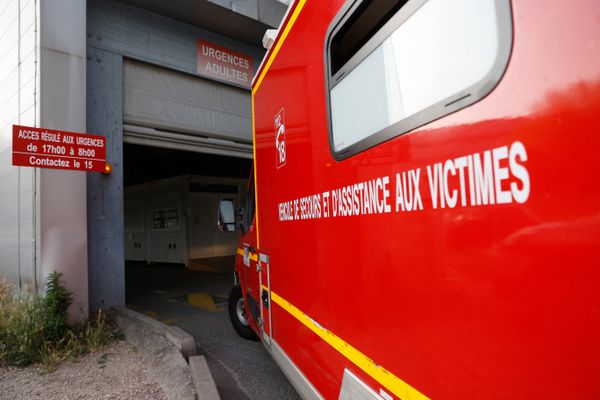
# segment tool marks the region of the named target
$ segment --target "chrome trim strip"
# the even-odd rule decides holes
[[[384,399],[347,368],[344,371],[343,379],[338,400],[384,400]]]
[[[324,400],[324,398],[305,376],[273,338],[271,341],[271,355],[303,399],[306,400]]]

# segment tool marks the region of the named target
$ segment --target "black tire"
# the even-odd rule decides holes
[[[254,341],[258,341],[259,339],[255,332],[251,328],[249,325],[244,305],[244,300],[240,286],[236,285],[231,290],[229,294],[228,305],[229,316],[232,324],[237,333],[243,338]]]

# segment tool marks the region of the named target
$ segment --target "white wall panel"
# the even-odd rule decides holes
[[[11,126],[8,124],[16,121],[18,117],[13,118],[11,113],[9,114],[8,110],[4,108],[0,108],[0,121],[4,120],[7,121],[5,124],[0,124],[0,154],[7,158],[9,167],[12,159],[11,156],[12,130]],[[4,169],[0,169],[1,172]]]
[[[0,182],[4,183],[3,182],[1,176],[11,171],[13,167],[11,165],[12,156],[11,151],[9,148],[8,150],[0,151]],[[0,137],[2,136],[0,132]],[[7,193],[6,196],[8,195]]]
[[[24,32],[31,27],[33,27],[35,23],[36,1],[32,0],[20,0],[21,6],[21,24],[22,26],[21,31]]]
[[[10,30],[0,37],[0,56],[1,59],[6,59],[6,62],[10,64],[11,70],[18,67],[19,51],[20,48],[19,43],[19,35],[15,32],[19,28],[18,24],[11,24]]]
[[[36,272],[34,266],[33,268],[33,263],[21,263],[21,267],[19,272],[21,277],[22,290],[29,293],[35,291],[35,286],[34,277]],[[28,260],[33,259],[34,255],[34,250],[30,249],[22,248],[19,253],[20,260]]]
[[[36,78],[36,67],[35,63],[36,53],[34,48],[30,49],[27,55],[24,51],[21,55],[22,59],[21,68],[20,75],[21,73],[20,81],[21,79],[21,87],[22,87]]]
[[[3,27],[0,31],[0,42],[4,44],[0,48],[0,57],[4,58],[10,53],[14,51],[18,50],[19,45],[18,40],[18,30],[19,26],[17,17],[13,21],[9,22],[9,25]]]
[[[35,24],[32,23],[29,27],[21,27],[22,33],[20,40],[20,46],[19,50],[21,59],[25,60],[27,56],[31,54],[31,52],[35,49],[35,45],[36,33]]]
[[[35,188],[34,181],[34,169],[28,168],[21,168],[19,176],[19,181],[21,192],[24,195],[22,196],[29,195],[33,196]],[[24,213],[24,211],[21,212]]]
[[[37,118],[37,110],[35,106],[35,104],[31,104],[27,109],[23,110],[22,111],[20,115],[20,119],[19,123],[23,125],[30,126],[38,125],[35,122]]]
[[[34,207],[35,203],[34,192],[30,191],[26,192],[24,190],[19,198],[20,212],[20,216],[19,220],[23,223],[27,224],[32,225]],[[27,239],[28,243],[24,243],[24,248],[32,248],[29,244],[31,238]],[[26,173],[24,174],[22,173],[20,177],[21,181],[24,181],[24,175],[30,175]],[[21,184],[21,188],[23,188],[24,184]]]
[[[19,113],[19,97],[17,92],[13,92],[15,93],[10,94],[0,106],[2,110],[2,115],[0,118],[0,126],[3,128],[11,128],[6,125],[16,123]],[[9,129],[2,133],[12,142],[12,130]],[[0,151],[5,149],[0,147]]]
[[[17,10],[18,4],[18,0],[5,0],[0,7],[0,36],[8,30],[8,26],[17,20],[18,14]]]
[[[41,11],[42,47],[71,55],[85,56],[86,52],[86,2],[81,0],[42,0],[41,5]]]
[[[0,107],[3,107],[17,95],[18,89],[18,68],[16,68],[4,76],[0,86]],[[13,114],[6,112],[2,112],[8,119]]]
[[[35,98],[35,89],[36,81],[34,77],[31,77],[31,79],[21,87],[21,93],[19,101],[20,101],[20,110],[22,116],[25,111],[26,112],[29,107],[33,106]],[[21,121],[21,125],[31,125],[31,122],[27,123]]]
[[[2,180],[2,185],[0,185],[0,203],[4,199],[14,195],[15,193],[15,189],[18,184],[18,170],[15,168],[10,168],[9,171],[1,175],[0,176],[1,182]],[[1,220],[2,210],[0,210],[0,222]]]
[[[35,245],[34,222],[33,218],[35,207],[34,174],[33,169],[12,167],[11,162],[12,124],[34,125],[36,120],[35,94],[36,90],[36,36],[37,32],[36,17],[38,0],[0,0],[0,274],[5,275],[14,282],[16,287],[26,291],[35,289],[34,249]]]
[[[8,280],[14,283],[18,282],[19,278],[18,257],[18,252],[16,247],[8,247],[1,250],[0,253],[0,271],[5,275]],[[8,234],[9,236],[12,232],[8,229],[4,229],[8,227],[0,226],[0,241],[3,241]]]
[[[13,250],[17,251],[18,243],[18,222],[15,220],[11,222],[0,223],[0,241],[3,245],[2,253],[6,251]],[[13,265],[5,265],[2,267],[9,268],[18,268],[17,264]],[[3,199],[5,203],[9,203],[8,199]]]
[[[0,200],[0,224],[4,224],[3,225],[15,223],[17,221],[19,198],[18,200],[18,196],[14,195],[13,196],[5,197]]]
[[[85,132],[85,111],[86,107],[85,94],[85,75],[86,61],[84,57],[66,54],[42,47],[40,53],[40,115],[43,120],[41,126],[51,129],[60,129]]]

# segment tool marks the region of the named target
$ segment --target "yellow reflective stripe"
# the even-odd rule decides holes
[[[269,58],[261,72],[252,90],[252,94],[254,95],[258,89],[262,82],[268,70],[272,64],[279,51],[288,35],[306,2],[306,0],[298,0],[298,4],[295,9],[284,29],[279,39],[276,43],[274,48],[269,57]]]
[[[255,128],[254,105],[254,92],[252,92],[251,99],[252,126],[253,150],[253,173],[254,177],[253,181],[254,187],[255,205],[254,210],[255,214],[254,219],[256,234],[257,247],[260,248],[259,224],[258,211],[258,193],[257,176],[256,153],[256,139]]]
[[[249,255],[249,257],[252,261],[257,262],[258,260],[258,255],[259,254],[250,252]],[[237,250],[237,254],[243,256],[245,255],[245,252],[243,248],[238,248]]]
[[[366,356],[330,331],[326,329],[305,314],[293,305],[271,290],[271,300],[280,306],[345,357],[382,385],[385,388],[390,391],[403,400],[428,400],[428,398],[417,390]]]
[[[306,0],[298,0],[298,3],[286,25],[281,35],[261,72],[252,89],[251,96],[252,127],[253,149],[253,153],[255,196],[255,225],[257,241],[257,247],[260,248],[259,221],[258,185],[257,178],[256,149],[256,141],[254,97],[266,74],[273,62],[294,24],[306,2]]]

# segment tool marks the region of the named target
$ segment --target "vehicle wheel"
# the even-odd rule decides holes
[[[229,316],[233,326],[237,333],[242,337],[249,340],[258,341],[259,339],[255,332],[251,328],[246,314],[244,296],[243,298],[241,287],[237,285],[230,290],[228,304]]]

